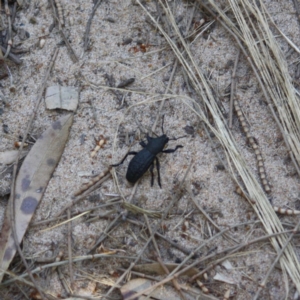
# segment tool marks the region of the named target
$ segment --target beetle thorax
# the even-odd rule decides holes
[[[148,139],[147,149],[153,154],[155,155],[162,151],[167,143],[168,143],[169,139],[164,133],[163,135],[156,138],[152,138]]]

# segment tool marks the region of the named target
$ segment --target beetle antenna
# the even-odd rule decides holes
[[[187,135],[183,135],[185,136],[181,136],[176,138],[175,137],[173,138],[169,138],[169,140],[177,140],[182,138],[187,137]]]
[[[163,127],[164,123],[164,119],[165,115],[162,115],[162,132],[164,135],[164,128]]]

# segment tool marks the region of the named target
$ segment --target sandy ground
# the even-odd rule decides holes
[[[94,16],[90,34],[90,46],[87,52],[83,50],[83,39],[85,27],[93,7],[92,1],[73,1],[61,0],[65,23],[64,30],[72,47],[79,58],[78,64],[72,61],[58,31],[58,25],[48,32],[53,21],[52,8],[45,0],[31,2],[17,13],[14,26],[18,29],[23,29],[29,33],[29,39],[20,40],[18,33],[14,39],[14,45],[30,50],[21,56],[23,64],[18,66],[8,62],[16,91],[11,91],[10,78],[1,79],[1,116],[0,151],[13,149],[13,144],[24,131],[33,111],[37,95],[55,47],[59,46],[59,53],[47,85],[76,86],[80,92],[80,100],[65,150],[33,219],[32,223],[54,217],[64,207],[72,201],[71,195],[93,176],[104,171],[109,164],[119,162],[129,149],[125,136],[128,135],[133,152],[141,149],[137,142],[149,132],[159,111],[160,101],[152,101],[152,95],[164,93],[175,59],[164,39],[149,22],[144,11],[130,0],[116,1],[103,1]],[[160,190],[155,176],[154,187],[150,186],[150,172],[146,173],[139,182],[132,203],[144,209],[159,211],[164,210],[177,192],[178,186],[193,159],[194,163],[185,182],[199,206],[221,227],[258,220],[247,201],[234,192],[236,186],[227,171],[219,168],[220,162],[216,153],[218,142],[214,136],[211,141],[205,133],[198,118],[188,108],[182,100],[181,95],[196,96],[188,89],[180,65],[176,71],[169,92],[175,95],[172,99],[167,100],[163,109],[165,133],[170,137],[187,136],[177,141],[170,141],[168,147],[173,148],[179,144],[185,146],[174,153],[160,155],[162,188]],[[299,182],[276,124],[264,102],[264,98],[245,58],[241,57],[237,72],[237,93],[252,133],[260,146],[272,191],[270,198],[274,205],[299,209]],[[203,281],[212,294],[220,300],[229,288],[233,299],[252,299],[260,283],[276,256],[275,249],[266,241],[248,247],[229,260],[232,266],[230,270],[221,265],[216,266],[208,272],[208,279]],[[219,24],[214,24],[209,30],[195,40],[191,48],[201,68],[220,98],[225,114],[229,111],[228,88],[231,82],[232,67],[237,51],[235,43]],[[165,220],[161,232],[187,249],[192,249],[217,232],[196,208],[186,190],[171,211],[172,217]],[[121,272],[116,267],[128,268],[131,259],[110,258],[73,264],[74,272],[73,293],[94,296],[103,295]],[[67,259],[67,225],[41,232],[55,223],[43,226],[30,227],[24,238],[22,246],[25,257],[31,261],[39,257],[49,257],[61,250]],[[123,211],[122,207],[115,205],[115,211],[108,217],[89,222],[86,216],[72,222],[72,250],[74,256],[85,255],[114,217]],[[148,235],[145,230],[124,220],[102,244],[105,248],[122,250],[123,255],[134,258],[143,247]],[[128,159],[116,171],[119,189],[111,178],[104,183],[101,188],[72,208],[72,213],[110,201],[111,194],[131,194],[132,187],[125,178]],[[292,1],[265,1],[270,13],[277,25],[296,45],[300,45],[299,28]],[[259,299],[293,299],[296,289],[292,282],[288,279],[289,289],[287,293],[280,267],[275,267]],[[66,113],[62,111],[48,111],[42,101],[30,132],[36,138],[55,120]],[[56,296],[66,297],[66,292],[56,272],[50,269],[41,273],[38,281],[42,288]],[[123,105],[117,95],[107,89],[93,87],[83,80],[81,74],[96,86],[108,86],[107,76],[112,76],[115,86],[126,79],[135,78],[134,83],[127,87],[133,91],[127,93]],[[232,230],[231,236],[240,242],[264,235],[264,228],[255,223]],[[232,131],[243,154],[256,172],[255,158],[235,117]],[[178,25],[183,31],[189,20],[193,5],[185,1],[169,1],[171,6],[176,6],[175,18],[181,19]],[[290,67],[290,73],[297,89],[296,63],[299,54],[290,51],[288,44],[279,36],[278,41]],[[178,262],[186,256],[165,242],[158,240],[164,263]],[[200,256],[234,245],[233,241],[220,237],[201,250]],[[92,159],[90,154],[101,134],[108,140],[105,145]],[[13,286],[1,290],[2,295],[14,295],[15,299],[22,299],[21,293]],[[192,25],[202,20],[203,15],[208,22],[210,17],[197,8]],[[290,230],[298,217],[279,216]],[[144,252],[143,259],[155,259],[154,249],[152,245]],[[19,258],[15,258],[10,270],[21,273],[25,270],[19,266]],[[230,284],[212,279],[219,272],[234,283]],[[5,196],[0,203],[0,214],[2,220],[7,202]],[[144,222],[142,215],[129,214],[130,218]],[[156,9],[154,1],[145,1],[153,13]],[[68,266],[60,268],[68,283]],[[102,214],[113,208],[96,209],[97,214]],[[298,239],[294,238],[294,250],[299,253]],[[155,131],[161,136],[161,117]],[[0,180],[9,184],[10,175]],[[141,51],[140,43],[146,45],[146,52]],[[29,295],[31,289],[24,286],[25,294]],[[40,39],[45,39],[44,48],[40,47]],[[151,218],[151,225],[158,224],[157,220]],[[206,265],[197,265],[201,271]],[[187,133],[187,125],[192,131]]]

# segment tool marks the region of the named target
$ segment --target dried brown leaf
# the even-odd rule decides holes
[[[137,278],[129,281],[123,286],[122,286],[120,290],[124,300],[128,299],[132,299],[136,293],[141,292],[151,287],[155,282],[145,279],[141,278]],[[146,292],[146,293],[134,299],[138,300],[147,299],[167,300],[171,299],[176,300],[181,298],[178,292],[171,286],[166,285],[166,286],[156,288],[156,289],[150,292]],[[187,285],[181,285],[181,290],[183,294],[185,299],[190,300],[194,299],[211,300],[216,300],[218,299],[212,296],[203,294],[199,289],[191,287]]]
[[[59,161],[62,154],[69,135],[69,131],[73,121],[73,115],[67,115],[54,122],[39,138],[26,157],[21,167],[16,180],[15,193],[15,216],[14,216],[16,232],[19,244],[21,242],[31,219],[46,189],[48,183]],[[0,281],[2,280],[4,273],[7,269],[16,252],[16,247],[11,228],[10,206],[13,200],[10,198],[7,208],[0,236],[0,266],[2,273],[0,273]]]
[[[152,264],[147,264],[137,265],[133,267],[133,270],[137,272],[155,275],[165,275],[166,273],[162,267],[159,263],[150,263]],[[192,277],[193,276],[199,272],[196,268],[191,268],[181,275],[182,276],[188,276]],[[178,267],[178,264],[165,264],[166,268],[171,272],[176,268]]]

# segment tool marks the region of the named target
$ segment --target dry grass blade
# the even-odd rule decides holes
[[[276,105],[285,139],[297,161],[299,160],[299,131],[299,105],[296,101],[294,92],[284,59],[268,26],[263,13],[264,7],[262,3],[260,10],[254,3],[253,7],[248,1],[240,1],[240,7],[235,1],[231,1],[232,8],[241,28],[241,32],[236,28],[225,14],[221,15],[226,21],[237,37],[242,37],[243,41],[247,44],[252,58],[258,65],[267,90],[267,102],[271,97]],[[186,103],[213,132],[223,147],[234,177],[238,173],[244,184],[250,196],[256,203],[252,206],[268,234],[272,234],[284,231],[281,223],[275,213],[266,196],[246,162],[245,158],[241,155],[234,139],[227,127],[223,116],[217,104],[210,85],[198,66],[185,40],[178,29],[173,15],[167,2],[159,1],[176,35],[176,43],[156,21],[143,5],[138,1],[142,7],[163,35],[185,70],[194,88],[214,119],[214,126],[212,126],[204,113],[200,103],[194,103],[194,107]],[[300,291],[300,266],[292,245],[288,244],[280,261],[282,268],[286,270],[296,286]],[[276,252],[280,251],[282,246],[287,243],[287,236],[283,234],[270,240]],[[259,22],[258,29],[248,27],[245,18],[249,19],[250,12],[256,16]],[[261,37],[260,41],[265,41],[265,43],[257,42],[252,35],[252,30]],[[186,54],[186,59],[176,45],[180,42]],[[216,8],[214,1],[209,1]],[[244,10],[240,11],[242,3]]]

